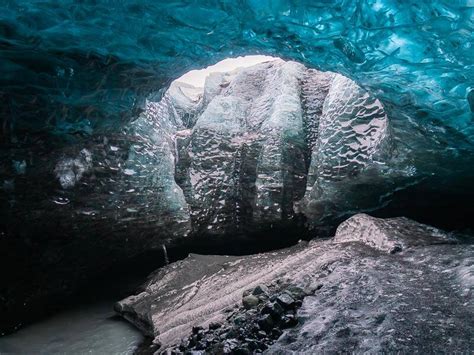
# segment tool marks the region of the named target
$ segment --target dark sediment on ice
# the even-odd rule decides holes
[[[362,214],[351,218],[339,226],[334,239],[304,242],[287,249],[242,257],[191,255],[185,259],[169,265],[152,274],[140,292],[117,303],[116,310],[154,340],[151,346],[142,348],[144,352],[163,351],[184,352],[194,350],[213,352],[232,352],[236,353],[266,351],[270,353],[338,351],[403,351],[435,352],[448,350],[457,351],[469,351],[474,345],[470,336],[474,330],[472,297],[474,284],[473,270],[474,250],[472,244],[460,244],[457,239],[439,230],[404,218],[378,219]],[[282,296],[290,300],[288,310],[277,298]],[[282,321],[283,317],[292,319],[290,323]],[[284,308],[282,314],[275,302]]]

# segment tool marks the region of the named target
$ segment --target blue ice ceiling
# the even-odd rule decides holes
[[[268,54],[298,61],[308,66],[344,73],[375,93],[392,110],[394,119],[414,120],[429,130],[451,132],[447,140],[452,140],[452,134],[460,135],[462,141],[472,141],[474,134],[472,123],[474,104],[474,49],[474,2],[470,0],[388,0],[294,1],[284,0],[196,1],[2,0],[0,15],[0,109],[3,139],[9,139],[25,130],[85,134],[119,127],[135,115],[145,95],[162,87],[188,70],[212,64],[225,57],[253,53]]]

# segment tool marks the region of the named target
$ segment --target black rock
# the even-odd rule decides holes
[[[218,334],[220,335],[226,333],[230,330],[230,327],[226,326],[221,326],[223,327],[219,328]]]
[[[216,322],[211,322],[209,325],[209,329],[212,330],[213,330],[217,329],[221,327],[221,324]]]
[[[267,349],[269,347],[263,342],[259,342],[258,345],[259,349],[263,351]]]
[[[284,292],[277,296],[276,300],[283,308],[287,309],[291,309],[295,307],[295,299],[289,294],[285,292]]]
[[[203,327],[199,326],[194,326],[192,329],[192,333],[195,334],[196,334],[203,330]]]
[[[179,349],[182,351],[184,351],[189,347],[190,343],[189,339],[182,339],[180,345],[179,344]]]
[[[243,306],[247,309],[251,309],[252,308],[257,307],[260,301],[256,296],[252,295],[248,295],[248,296],[243,297],[242,302]]]
[[[245,341],[247,343],[248,347],[251,351],[258,349],[258,347],[257,340],[252,338],[246,338]]]
[[[274,325],[274,322],[270,314],[264,314],[266,315],[262,315],[258,320],[258,325],[259,325],[261,329],[267,331],[272,329]]]
[[[264,314],[270,314],[274,320],[278,321],[281,317],[283,315],[284,311],[283,307],[278,303],[276,302],[270,303],[269,301],[262,309],[261,313]]]
[[[269,288],[264,285],[257,285],[252,292],[253,295],[257,296],[264,295],[268,296],[269,292]]]
[[[296,326],[298,323],[298,319],[292,314],[286,314],[282,319],[283,327],[287,328]]]
[[[267,333],[265,331],[261,330],[257,332],[258,339],[259,338],[265,338],[267,337]]]
[[[202,340],[204,336],[204,334],[205,334],[203,330],[199,330],[201,331],[197,331],[199,332],[195,335],[198,341]]]
[[[224,342],[224,346],[223,351],[224,353],[228,353],[232,352],[237,348],[239,344],[237,339],[229,339]]]
[[[196,336],[195,335],[189,338],[189,347],[194,347],[197,343],[198,341]]]
[[[251,317],[253,317],[257,315],[258,314],[258,310],[256,309],[251,309],[246,311],[246,316]]]
[[[299,300],[299,299],[303,299],[307,294],[302,288],[296,286],[290,285],[287,288],[287,292],[291,294],[293,297]]]
[[[208,347],[211,344],[216,342],[217,341],[216,338],[215,334],[211,333],[207,333],[209,334],[206,334],[203,340],[203,341],[207,343]]]
[[[276,328],[274,328],[271,333],[272,337],[276,339],[280,337],[283,333],[280,329]]]
[[[234,350],[234,354],[237,355],[247,355],[251,354],[251,352],[247,346],[242,346],[240,347],[239,347]]]
[[[250,330],[251,330],[252,333],[258,333],[258,332],[260,329],[259,325],[257,324],[253,324]]]
[[[206,348],[206,343],[201,341],[195,346],[196,351],[197,350],[205,350]]]
[[[246,317],[242,315],[238,315],[238,316],[234,318],[234,324],[239,325],[240,325],[246,322]]]
[[[234,338],[238,337],[239,333],[239,332],[238,328],[237,328],[233,327],[235,328],[230,329],[228,333],[224,335],[227,337],[225,338]]]

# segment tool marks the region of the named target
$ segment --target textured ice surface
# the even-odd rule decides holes
[[[289,220],[302,211],[312,224],[321,224],[335,214],[343,214],[350,210],[380,206],[378,191],[374,193],[359,191],[361,183],[372,183],[393,177],[382,168],[403,169],[403,164],[391,160],[391,139],[388,119],[381,102],[348,78],[328,72],[309,70],[301,64],[276,60],[226,74],[215,74],[206,83],[202,100],[190,111],[194,117],[191,130],[176,131],[177,153],[177,180],[191,209],[193,230],[222,235],[224,231],[234,231],[251,226],[255,228]],[[157,122],[170,122],[176,111],[172,103],[167,112],[150,112],[151,117]],[[158,105],[163,105],[175,92],[171,89]],[[150,134],[143,130],[142,136]]]
[[[99,254],[104,246],[119,253],[118,258],[162,245],[188,235],[209,234],[224,236],[253,232],[291,223],[304,215],[310,225],[323,226],[351,213],[383,207],[395,192],[432,174],[443,176],[454,173],[454,169],[439,163],[433,136],[425,136],[408,121],[398,121],[388,116],[385,105],[372,94],[342,75],[310,69],[296,62],[278,60],[227,73],[217,73],[210,76],[202,90],[175,81],[166,91],[148,97],[141,106],[142,112],[116,132],[87,134],[76,132],[73,136],[56,135],[51,140],[43,135],[29,135],[3,151],[2,170],[4,179],[1,202],[4,228],[9,237],[38,235],[54,237],[67,244],[70,240],[78,247],[91,248]],[[44,263],[53,265],[59,261],[54,252],[68,259],[77,247],[64,248],[60,242],[44,255],[49,246],[37,237],[24,248]],[[77,255],[71,264],[72,268],[87,262]],[[442,152],[445,160],[456,154],[445,148]],[[458,165],[457,169],[468,169],[470,165]]]
[[[388,179],[393,177],[383,171],[383,167],[390,164],[391,154],[389,121],[382,103],[351,80],[340,75],[334,75],[332,79],[319,115],[313,119],[310,114],[307,118],[308,125],[317,125],[317,129],[313,131],[309,141],[312,146],[304,208],[306,214],[319,220],[341,212],[345,213],[356,206],[360,209],[370,207],[361,201],[367,198],[370,193],[363,191],[360,186],[366,179],[373,183],[377,180]],[[314,93],[326,92],[320,88],[306,92],[308,102],[318,102],[312,98]],[[317,83],[321,74],[315,73]]]
[[[305,172],[303,118],[300,99],[300,80],[306,70],[303,66],[296,63],[279,61],[261,64],[238,72],[227,86],[221,87],[199,117],[192,131],[189,150],[190,167],[189,172],[191,189],[189,200],[195,214],[195,221],[199,226],[204,225],[209,231],[231,225],[237,226],[242,223],[251,222],[253,218],[258,221],[280,221],[285,214],[289,216],[293,215],[293,194],[298,194],[298,182],[300,194]]]

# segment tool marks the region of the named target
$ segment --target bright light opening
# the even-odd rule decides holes
[[[234,58],[228,58],[219,62],[216,64],[200,70],[192,70],[188,72],[179,78],[174,81],[187,84],[200,88],[204,87],[205,81],[208,76],[212,73],[219,72],[229,72],[234,70],[238,68],[243,68],[252,66],[256,64],[269,61],[276,60],[277,58],[269,56],[257,55],[251,55]]]

